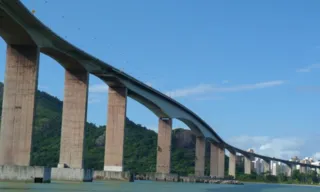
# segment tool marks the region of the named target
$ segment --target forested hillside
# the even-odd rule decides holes
[[[62,109],[63,103],[58,99],[42,91],[38,91],[36,101],[36,113],[34,131],[32,146],[32,165],[50,166],[54,167],[58,165],[60,142]],[[137,173],[142,172],[154,172],[156,167],[157,133],[127,119],[125,129],[124,166],[126,170],[130,170]],[[172,172],[185,175],[194,173],[194,150],[195,138],[189,130],[179,129],[173,129],[172,152]],[[85,167],[99,170],[103,169],[105,132],[105,126],[98,126],[88,122],[85,129],[86,135],[85,157],[84,158]],[[206,171],[208,174],[209,158],[209,149],[207,149],[206,162]],[[3,83],[0,84],[1,104],[2,108],[2,101]],[[226,158],[226,167],[228,164],[228,158]]]

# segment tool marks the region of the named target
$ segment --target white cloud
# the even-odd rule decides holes
[[[211,91],[212,91],[212,85],[204,84],[200,84],[200,85],[193,87],[189,88],[179,89],[172,91],[166,92],[165,94],[169,96],[174,98],[177,97],[182,97],[196,94],[200,94],[205,93]]]
[[[105,84],[93,84],[95,85],[90,85],[89,88],[89,92],[96,93],[107,93],[108,91],[108,86]]]
[[[224,98],[220,96],[205,96],[203,97],[199,97],[193,98],[198,101],[202,101],[217,100],[223,100]]]
[[[263,155],[285,159],[288,159],[295,155],[299,156],[302,148],[304,144],[304,140],[300,138],[294,137],[271,138],[267,136],[238,136],[240,137],[235,137],[231,139],[230,138],[230,143],[235,146],[245,150],[252,148],[255,152],[256,153]]]
[[[258,82],[260,83],[251,84],[247,84],[235,86],[225,87],[220,87],[210,84],[201,84],[194,87],[187,88],[174,90],[172,91],[166,92],[167,95],[174,98],[181,97],[189,96],[191,95],[202,94],[210,92],[236,92],[248,90],[260,89],[264,88],[277,86],[281,85],[285,83],[285,81],[281,80],[275,80],[277,81]]]
[[[298,72],[310,72],[314,69],[319,69],[320,68],[320,64],[313,64],[311,65],[310,65],[304,68],[299,69],[295,70]]]

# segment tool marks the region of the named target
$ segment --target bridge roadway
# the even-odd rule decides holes
[[[294,165],[299,165],[303,167],[320,168],[320,166],[312,165],[265,156],[241,150],[227,143],[202,119],[189,109],[173,99],[118,69],[86,53],[60,37],[42,23],[18,0],[0,0],[0,35],[8,45],[7,52],[7,62],[4,95],[5,102],[3,111],[0,140],[0,154],[7,157],[0,157],[0,164],[29,165],[30,160],[31,136],[27,134],[22,137],[29,137],[22,146],[18,145],[9,145],[6,136],[10,135],[11,139],[16,139],[7,127],[14,126],[22,128],[6,119],[18,116],[23,120],[28,120],[27,133],[32,132],[32,125],[33,119],[25,114],[9,113],[9,109],[17,109],[17,104],[10,100],[11,96],[20,97],[9,90],[14,89],[22,94],[27,94],[34,99],[33,87],[36,88],[39,53],[44,53],[57,61],[66,69],[65,84],[65,95],[63,112],[62,133],[59,167],[83,168],[83,131],[86,119],[88,81],[88,74],[95,75],[109,85],[109,97],[108,116],[107,129],[104,171],[123,171],[122,165],[123,155],[123,133],[126,110],[126,97],[128,96],[145,106],[159,117],[159,134],[158,143],[159,147],[165,150],[161,153],[158,148],[157,167],[157,172],[170,173],[170,155],[172,118],[179,119],[189,127],[196,136],[196,152],[195,175],[204,175],[204,150],[205,142],[211,142],[211,175],[224,176],[224,170],[220,167],[224,167],[224,149],[228,150],[232,157],[229,163],[229,175],[235,176],[235,169],[236,153],[242,154],[245,158],[245,173],[251,173],[251,163],[250,158],[255,157],[263,159],[267,162],[274,161],[285,163],[290,167]],[[18,74],[10,69],[18,66],[13,66],[13,61],[18,58],[21,63],[36,64],[32,67],[23,68],[25,74],[22,81],[17,78]],[[22,88],[12,87],[12,82],[17,84],[30,82],[27,92]],[[21,151],[20,156],[14,155],[13,150]],[[28,113],[33,114],[35,108],[31,107]],[[28,101],[26,105],[33,106],[34,103]],[[113,149],[109,146],[121,146]],[[72,146],[69,151],[65,146]],[[23,106],[27,101],[21,100]],[[109,135],[120,135],[114,138]],[[80,118],[74,117],[75,113]],[[79,122],[75,126],[74,122]],[[12,77],[16,78],[13,82]]]

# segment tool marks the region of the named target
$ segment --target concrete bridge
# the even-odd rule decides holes
[[[7,166],[29,166],[35,106],[35,95],[37,88],[39,60],[39,54],[43,53],[54,59],[65,68],[65,81],[62,126],[59,163],[55,170],[68,170],[72,172],[83,170],[84,129],[86,121],[89,74],[95,75],[109,85],[107,126],[103,172],[123,172],[123,160],[124,130],[126,115],[126,105],[128,96],[144,105],[159,117],[158,136],[157,173],[170,174],[171,160],[171,141],[172,119],[177,119],[185,123],[196,136],[195,176],[204,176],[205,160],[205,146],[208,141],[211,147],[210,166],[210,176],[224,177],[225,150],[230,151],[229,175],[235,176],[236,162],[236,153],[242,154],[245,158],[245,173],[251,173],[251,159],[256,157],[265,160],[270,170],[270,161],[276,161],[286,163],[289,167],[298,164],[304,167],[320,168],[316,166],[269,157],[245,151],[230,145],[223,140],[206,122],[193,112],[178,102],[120,70],[88,54],[61,38],[42,23],[18,0],[0,0],[0,34],[7,44],[6,63],[0,138],[0,165]]]

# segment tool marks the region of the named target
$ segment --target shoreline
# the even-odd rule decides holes
[[[272,183],[255,181],[244,181],[238,180],[241,182],[245,184],[264,184],[279,185],[285,185],[300,186],[307,186],[312,187],[310,186],[316,187],[320,187],[320,184],[303,184],[291,183],[293,184],[285,183]]]

